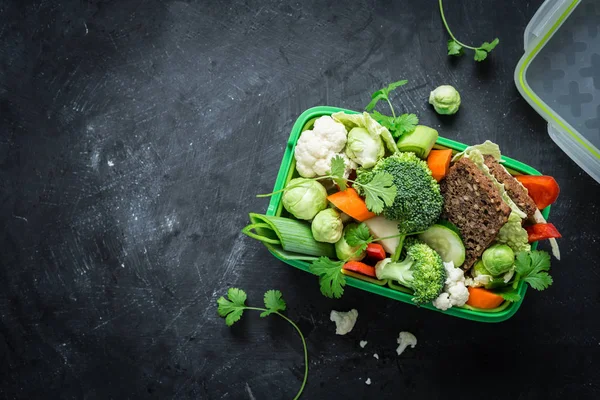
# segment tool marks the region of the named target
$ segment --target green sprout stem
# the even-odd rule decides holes
[[[300,396],[304,389],[307,381],[308,373],[308,358],[307,347],[306,343],[305,338],[298,326],[291,320],[284,315],[278,312],[271,312],[271,314],[275,314],[282,318],[292,325],[299,335],[301,339],[303,345],[304,359],[305,368],[304,369],[304,376],[302,384],[299,390],[293,399],[296,400],[300,398]],[[254,307],[245,307],[245,309],[250,310],[260,311],[262,312],[267,311],[271,311],[264,308]]]
[[[472,50],[476,50],[480,48],[478,48],[467,45],[461,42],[457,39],[456,38],[451,31],[447,22],[445,16],[443,9],[443,0],[439,0],[439,5],[442,21],[449,35],[456,43],[465,48],[467,48]]]
[[[387,96],[386,95],[386,100],[391,110],[393,118],[395,119],[396,117],[394,110],[394,109],[391,102]]]

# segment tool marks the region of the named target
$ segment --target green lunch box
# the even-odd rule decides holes
[[[315,120],[319,117],[342,111],[349,114],[356,114],[357,112],[329,106],[318,106],[307,110],[300,115],[293,126],[278,173],[273,191],[281,190],[292,179],[299,176],[295,168],[294,148],[298,139],[303,131],[311,128]],[[514,315],[522,304],[527,287],[522,281],[518,287],[518,292],[521,296],[521,300],[517,302],[505,302],[497,308],[488,310],[474,308],[467,305],[460,307],[453,307],[445,311],[439,310],[430,304],[423,305],[419,307],[458,317],[481,322],[499,322],[507,320]],[[412,294],[410,290],[403,287],[356,274],[348,273],[346,277],[347,285],[396,300],[415,305],[411,300]],[[277,245],[265,242],[266,246],[272,254],[283,262],[309,273],[309,262],[317,257],[308,256],[287,252]],[[537,170],[518,161],[503,156],[504,165],[512,174],[541,175]],[[271,197],[266,216],[288,216],[282,205],[282,192]],[[440,149],[451,149],[455,152],[459,152],[465,149],[467,145],[440,137],[437,141],[435,148]],[[259,226],[263,222],[255,214],[251,214],[252,223]],[[546,207],[542,213],[547,220],[550,207]],[[536,249],[537,243],[532,243],[532,249]]]

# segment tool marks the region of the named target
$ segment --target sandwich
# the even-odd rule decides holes
[[[469,270],[482,255],[485,250],[495,241],[501,229],[509,220],[512,212],[524,221],[529,218],[533,218],[537,211],[536,205],[529,195],[527,191],[500,163],[500,152],[498,146],[487,140],[484,144],[470,147],[463,152],[454,156],[453,163],[444,179],[439,183],[444,200],[443,217],[456,226],[460,232],[465,248],[465,260],[462,266],[463,270]]]

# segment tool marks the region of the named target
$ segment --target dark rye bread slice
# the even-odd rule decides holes
[[[461,233],[466,250],[465,263],[461,266],[465,270],[469,270],[476,261],[496,237],[500,229],[507,221],[511,210],[502,199],[500,193],[489,178],[483,174],[473,162],[467,158],[463,158],[453,164],[445,178],[440,183],[441,191],[444,198],[443,216],[457,226]]]
[[[498,163],[494,157],[490,155],[486,155],[484,158],[486,166],[490,169],[490,171],[499,182],[505,185],[505,189],[510,197],[523,212],[529,217],[533,216],[537,208],[537,206],[520,183],[499,163]]]

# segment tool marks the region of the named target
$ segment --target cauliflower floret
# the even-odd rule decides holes
[[[464,271],[459,268],[455,268],[453,262],[443,263],[447,274],[443,292],[433,301],[433,306],[441,310],[446,310],[454,306],[463,306],[467,301],[469,297],[469,293],[465,283]]]
[[[306,178],[327,175],[331,167],[331,160],[334,156],[339,155],[343,157],[346,164],[346,170],[356,169],[356,164],[352,163],[343,152],[347,139],[347,131],[344,125],[335,121],[329,116],[322,116],[315,121],[313,129],[304,131],[298,140],[295,149],[296,169],[301,176]]]
[[[397,342],[399,345],[396,350],[398,356],[402,354],[407,347],[410,346],[413,348],[417,345],[417,340],[415,336],[411,333],[409,332],[403,331],[399,333],[399,338],[398,336]]]
[[[358,316],[358,312],[355,308],[347,312],[341,312],[332,310],[330,314],[330,320],[336,323],[336,334],[340,335],[344,335],[350,332],[353,328],[356,322]]]

